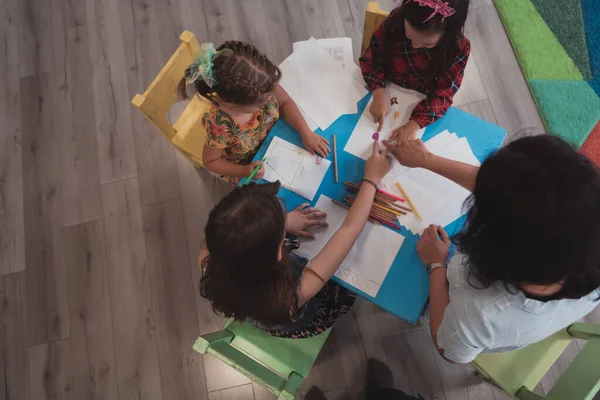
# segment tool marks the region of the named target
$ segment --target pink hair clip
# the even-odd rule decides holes
[[[433,9],[433,12],[423,23],[427,22],[437,14],[439,13],[443,17],[442,20],[451,16],[455,13],[455,9],[450,6],[447,2],[442,2],[442,0],[405,0],[404,4],[405,4],[411,1],[418,2],[420,6],[424,6]],[[397,3],[401,0],[392,0]]]

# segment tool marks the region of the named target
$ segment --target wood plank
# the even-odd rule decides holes
[[[366,360],[365,353],[362,343],[359,330],[353,313],[348,313],[346,316],[336,323],[335,330],[335,341],[337,345],[342,365],[342,369],[347,389],[351,399],[360,398],[365,385]]]
[[[232,24],[228,8],[228,3],[220,0],[201,0],[204,7],[203,8],[205,15],[208,41],[213,42],[215,46],[219,46],[224,42],[231,39],[233,37]]]
[[[306,0],[302,2],[304,19],[306,20],[308,35],[317,38],[323,38],[340,37],[345,36],[345,32],[343,24],[340,10],[336,2],[328,0]]]
[[[480,74],[498,121],[499,125],[507,129],[509,134],[513,134],[524,128],[536,127],[543,131],[543,124],[513,51],[497,12],[493,6],[479,7],[474,12],[475,28],[470,38],[474,55]],[[493,52],[487,51],[494,48]]]
[[[417,365],[413,355],[411,351],[408,347],[405,334],[395,335],[383,339],[384,347],[385,348],[388,361],[388,365],[394,376],[394,388],[398,389],[408,394],[414,393],[412,383],[418,384],[410,373],[412,372],[413,366]]]
[[[543,389],[543,393],[548,393],[554,384],[566,370],[573,361],[579,352],[579,348],[577,343],[574,339],[571,342],[555,362],[550,369],[544,376],[538,385]]]
[[[206,354],[204,357],[204,366],[206,377],[206,384],[209,392],[217,391],[237,386],[244,385],[251,383],[250,379],[225,363],[212,355]]]
[[[416,331],[404,334],[409,349],[412,356],[412,361],[409,373],[413,390],[413,395],[420,394],[427,399],[445,399],[444,391],[436,363],[435,357],[440,357],[433,344],[431,337],[427,331],[423,330]]]
[[[365,352],[365,356],[367,360],[371,358],[378,360],[384,363],[387,363],[386,353],[384,349],[380,331],[376,314],[379,308],[367,300],[361,297],[357,297],[351,312],[354,314],[363,347]]]
[[[490,399],[494,397],[493,391],[491,386],[483,382],[475,376],[475,371],[468,364],[452,364],[437,355],[435,349],[432,344],[434,351],[434,359],[437,366],[442,384],[444,393],[446,400],[485,399]]]
[[[163,395],[165,399],[194,400],[207,398],[205,382],[201,377],[205,374],[201,355],[193,350],[192,346],[199,334],[198,323],[194,303],[193,288],[181,203],[178,199],[143,207],[143,216],[148,265],[152,297],[155,308],[155,319]]]
[[[402,320],[396,316],[383,310],[383,309],[376,308],[374,311],[377,317],[377,321],[381,333],[381,337],[383,338],[400,334],[406,332],[411,332],[417,330],[423,329],[422,325],[419,322],[415,325],[410,324]]]
[[[102,192],[104,216],[104,236],[107,258],[107,265],[111,302],[111,310],[118,386],[120,398],[130,400],[159,400],[163,398],[160,378],[154,309],[152,302],[146,257],[146,249],[143,230],[143,221],[138,182],[136,178],[102,185]]]
[[[337,0],[338,7],[341,13],[342,21],[346,35],[352,39],[354,60],[357,60],[360,55],[364,27],[365,13],[367,2],[363,1],[349,0]]]
[[[34,0],[23,0],[16,2],[9,2],[6,6],[9,10],[13,8],[14,4],[18,6],[18,11],[13,14],[13,21],[15,21],[18,27],[20,50],[18,54],[19,60],[20,77],[26,77],[52,71],[53,67],[52,33],[52,22],[50,10],[50,1],[39,2]]]
[[[18,32],[16,24],[17,6],[22,2],[7,1],[0,10],[0,74],[3,78],[0,83],[0,124],[3,133],[0,137],[0,275],[25,270],[24,218],[23,201],[23,179],[21,146],[22,142],[20,127],[19,86],[19,61]]]
[[[242,1],[232,0],[227,0],[230,17],[232,24],[233,39],[244,41],[253,44],[259,51],[268,56],[273,55],[273,50],[267,25],[266,14],[262,0],[246,0]]]
[[[296,16],[302,15],[302,6],[301,2],[294,0],[279,0],[281,1],[270,2],[265,6],[266,20],[272,46],[272,53],[268,56],[274,63],[279,64],[292,53],[293,42],[307,40],[309,37],[305,20]]]
[[[107,274],[103,227],[102,221],[99,220],[65,228],[64,232],[65,240],[69,303],[71,322],[71,341],[73,376],[73,399],[99,399],[114,400],[118,397],[110,306],[109,285]]]
[[[464,111],[474,115],[480,118],[497,125],[497,120],[493,109],[489,100],[485,100],[483,101],[475,102],[461,105],[456,107]]]
[[[347,390],[345,388],[341,389],[330,391],[324,393],[327,399],[328,400],[345,400],[348,398],[348,394]]]
[[[60,139],[60,152],[62,160],[62,180],[63,224],[67,226],[99,219],[102,215],[97,146],[93,88],[90,82],[90,73],[92,66],[90,58],[85,6],[83,2],[76,0],[63,1],[62,11],[64,16],[65,46],[66,65],[65,70],[66,87],[64,91],[58,91],[59,97],[54,106],[54,112],[57,116]]]
[[[95,126],[98,154],[100,183],[106,183],[128,178],[135,177],[137,173],[131,115],[132,110],[128,87],[123,37],[119,19],[119,2],[115,0],[85,0],[89,42],[89,52],[91,60],[91,82],[95,114]]]
[[[478,68],[474,55],[479,49],[474,49],[471,53],[465,69],[464,76],[462,84],[455,97],[453,102],[455,106],[459,106],[465,104],[487,100],[488,96]]]
[[[198,263],[198,257],[204,237],[204,229],[208,219],[208,214],[217,203],[232,189],[231,185],[216,178],[205,169],[197,169],[179,153],[176,154],[181,193],[181,199],[185,224],[185,228],[188,244],[189,263],[191,270],[200,334],[205,334],[223,329],[226,318],[214,313],[208,300],[200,296],[199,285],[201,273]]]
[[[254,398],[253,388],[252,384],[245,384],[247,385],[238,386],[227,389],[216,391],[209,393],[208,398],[210,400],[253,400]]]
[[[35,346],[29,348],[30,380],[30,393],[32,399],[47,400],[69,400],[73,399],[73,380],[71,360],[71,353],[70,340],[66,339],[58,341]]]
[[[302,383],[299,392],[304,397],[310,389],[314,386],[318,387],[324,391],[333,391],[339,389],[345,388],[346,384],[343,368],[341,354],[345,349],[338,348],[338,341],[337,337],[340,333],[339,329],[333,329],[333,330],[318,356],[313,367],[306,378]]]
[[[53,105],[55,101],[50,73],[21,79],[20,86],[21,94],[20,98],[23,169],[23,190],[26,246],[28,329],[28,341],[31,346],[69,337],[69,323],[62,228],[61,174],[58,141],[59,134],[56,130]]]
[[[260,385],[253,381],[252,384],[254,396],[254,400],[274,400],[276,399],[275,395]]]
[[[127,68],[127,77],[129,84],[129,98],[133,98],[134,94],[143,92],[153,80],[172,54],[175,47],[167,54],[161,54],[159,30],[160,26],[157,19],[157,5],[153,2],[149,2],[145,0],[124,0],[119,2],[119,9],[125,52]],[[173,147],[159,130],[147,121],[139,110],[133,110],[132,117],[138,175],[142,205],[147,205],[176,198],[179,190]]]
[[[27,298],[26,276],[25,271],[11,274],[0,276],[0,333],[0,378],[0,400],[30,400],[29,385],[29,363],[27,337],[27,313],[26,306]]]

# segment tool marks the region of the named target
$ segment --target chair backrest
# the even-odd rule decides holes
[[[201,158],[206,133],[201,123],[202,116],[210,105],[209,101],[198,96],[194,96],[185,109],[173,124],[169,123],[168,115],[177,100],[177,87],[186,70],[194,60],[194,55],[200,50],[200,46],[193,33],[186,30],[180,36],[181,43],[169,60],[142,95],[138,94],[132,99],[132,104],[138,108],[166,137],[171,143],[181,150],[190,161],[201,166]]]
[[[369,2],[366,9],[364,29],[361,50],[361,56],[365,52],[369,45],[371,38],[376,30],[383,21],[389,14],[389,12],[380,9],[380,5],[375,2]]]
[[[331,330],[307,339],[285,339],[274,337],[248,323],[239,323],[229,320],[222,331],[200,336],[194,345],[194,349],[202,354],[209,353],[213,355],[267,389],[277,396],[281,400],[292,400],[303,379],[307,376],[315,361]]]
[[[600,325],[577,323],[570,325],[567,331],[573,338],[587,340],[587,342],[564,373],[560,377],[553,386],[551,390],[545,396],[547,400],[592,400],[596,394],[600,389]]]

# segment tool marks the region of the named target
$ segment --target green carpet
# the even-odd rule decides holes
[[[591,79],[592,75],[591,72],[582,14],[582,9],[580,0],[531,0],[536,9],[575,64],[585,79]]]
[[[493,0],[499,13],[548,131],[565,139],[580,148],[600,120],[600,99],[590,84],[584,80],[584,76],[592,75],[592,84],[597,74],[590,64],[591,56],[596,54],[590,48],[589,28],[583,13],[581,0]],[[587,146],[595,149],[599,146]]]
[[[529,83],[541,113],[544,117],[548,130],[569,141],[578,148],[582,145],[600,118],[600,99],[586,81],[566,80],[531,80]]]

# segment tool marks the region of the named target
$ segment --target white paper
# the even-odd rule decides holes
[[[354,78],[354,71],[343,67],[341,63],[331,56],[329,52],[313,38],[298,47],[296,51],[280,64],[280,68],[282,72],[281,86],[285,89],[299,106],[322,130],[326,129],[343,114],[356,113],[357,109],[356,103],[369,92]]]
[[[352,44],[352,40],[348,37],[342,37],[336,38],[315,39],[318,43],[326,49],[332,57],[336,59],[343,67],[350,67],[356,65],[354,60]],[[293,43],[293,52],[297,51],[301,46],[305,45],[308,41],[301,41]]]
[[[265,155],[267,158],[265,162],[265,172],[264,179],[271,182],[279,180],[282,186],[307,199],[312,201],[331,163],[329,160],[311,154],[307,151],[293,144],[278,137],[274,137]]]
[[[310,130],[314,132],[315,131],[318,129],[318,125],[299,107],[300,111],[308,126]]]
[[[402,126],[407,123],[414,108],[420,101],[426,98],[426,96],[415,91],[405,89],[393,84],[389,84],[386,88],[386,92],[388,99],[389,113],[386,117],[380,135],[380,139],[388,138],[394,130]],[[373,142],[372,136],[377,129],[379,124],[374,121],[369,109],[374,98],[371,98],[343,150],[365,160],[370,156]],[[417,139],[422,136],[424,129],[420,129],[417,135]],[[391,104],[392,99],[396,100],[398,104]]]
[[[334,275],[373,297],[376,296],[404,240],[403,236],[394,231],[383,226],[367,223],[351,250]],[[314,207],[326,213],[329,226],[314,231],[316,240],[310,241],[302,241],[299,249],[294,252],[311,260],[317,255],[340,227],[347,215],[347,210],[333,203],[329,197],[322,194]]]
[[[414,167],[399,175],[389,174],[383,178],[382,183],[384,189],[400,196],[402,195],[396,186],[396,181],[400,183],[408,195],[422,218],[421,222],[412,213],[399,217],[399,222],[413,233],[420,235],[425,228],[431,224],[446,226],[464,214],[463,204],[470,194],[470,192],[453,182],[428,170]],[[433,153],[446,158],[478,166],[480,162],[473,153],[466,138],[458,138],[456,134],[444,131],[425,143],[426,147]]]

